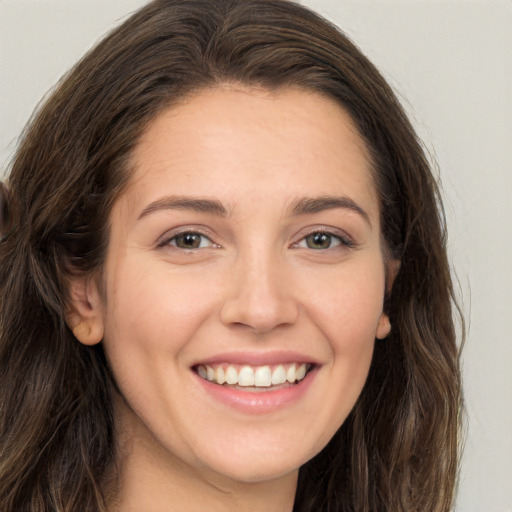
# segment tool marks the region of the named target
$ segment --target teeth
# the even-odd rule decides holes
[[[201,378],[206,379],[207,373],[206,367],[201,365],[200,365],[197,370],[198,373]]]
[[[255,380],[255,375],[253,369],[249,366],[244,366],[240,371],[238,377],[238,384],[245,387],[250,386],[254,386]]]
[[[284,365],[279,365],[272,373],[271,381],[272,385],[277,385],[282,384],[286,382],[286,372],[283,366]]]
[[[272,373],[269,366],[258,367],[255,372],[254,385],[257,387],[270,387],[272,382]]]
[[[217,383],[222,385],[223,384],[226,382],[226,378],[224,370],[222,366],[219,366],[217,369],[216,375],[216,379],[215,379]]]
[[[226,371],[225,375],[226,379],[226,383],[231,385],[238,384],[238,373],[236,370],[233,366],[229,366]]]
[[[222,366],[198,365],[197,372],[200,377],[206,380],[220,384],[237,385],[243,387],[269,387],[303,380],[306,376],[309,365],[305,364],[292,363],[288,365],[279,364],[273,369],[268,365],[253,367],[249,365],[244,365],[238,369],[234,365]]]
[[[307,365],[303,364],[296,369],[295,374],[295,379],[299,381],[303,379],[305,379],[304,378],[306,374],[306,366]]]
[[[286,376],[288,382],[291,383],[295,382],[295,376],[296,378],[295,372],[295,368],[296,370],[295,364],[293,364],[288,368]]]

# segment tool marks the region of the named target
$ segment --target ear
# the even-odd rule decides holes
[[[97,281],[93,276],[72,278],[70,285],[71,308],[66,321],[76,337],[81,343],[91,346],[96,344],[102,341],[104,332],[103,312],[104,307]]]
[[[375,336],[378,339],[382,339],[386,338],[389,334],[391,330],[391,324],[388,315],[384,313],[382,313],[379,319]]]
[[[400,261],[396,259],[391,259],[386,262],[386,273],[385,306],[391,293],[394,281],[400,269]],[[383,339],[387,337],[391,331],[391,325],[389,317],[385,312],[380,315],[375,336],[378,339]]]

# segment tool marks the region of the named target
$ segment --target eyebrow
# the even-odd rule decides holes
[[[351,198],[344,196],[333,196],[328,195],[310,198],[300,198],[294,201],[291,206],[292,215],[300,216],[298,215],[312,214],[331,209],[341,208],[350,210],[360,215],[371,227],[372,225],[368,213]]]
[[[184,210],[193,211],[201,213],[207,213],[225,217],[227,215],[227,211],[221,202],[214,199],[198,198],[183,196],[167,196],[151,203],[146,207],[144,209],[139,216],[140,219],[154,212],[164,210]]]
[[[185,210],[216,215],[226,217],[228,212],[222,203],[216,199],[198,198],[186,196],[166,196],[151,203],[143,210],[139,216],[140,219],[154,212],[165,210]],[[367,212],[353,200],[345,196],[334,196],[327,195],[318,197],[304,198],[299,198],[293,201],[289,209],[292,216],[297,216],[317,213],[331,209],[341,208],[350,210],[358,214],[372,227],[370,218]]]

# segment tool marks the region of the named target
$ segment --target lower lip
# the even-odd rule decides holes
[[[200,377],[196,374],[196,376],[205,391],[216,400],[244,413],[253,414],[258,414],[270,412],[292,405],[300,400],[307,391],[314,379],[317,372],[317,368],[311,369],[303,380],[290,386],[273,390],[269,389],[268,391],[262,390],[255,392],[247,391],[237,388],[215,384]]]

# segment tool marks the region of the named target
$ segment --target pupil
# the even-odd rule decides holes
[[[182,247],[191,248],[196,248],[198,247],[200,243],[200,239],[198,235],[196,234],[192,234],[188,233],[190,234],[185,234],[181,235],[180,239]]]
[[[324,233],[316,233],[310,236],[311,243],[310,246],[312,248],[320,248],[324,249],[329,247],[330,246],[331,238],[330,236]]]

